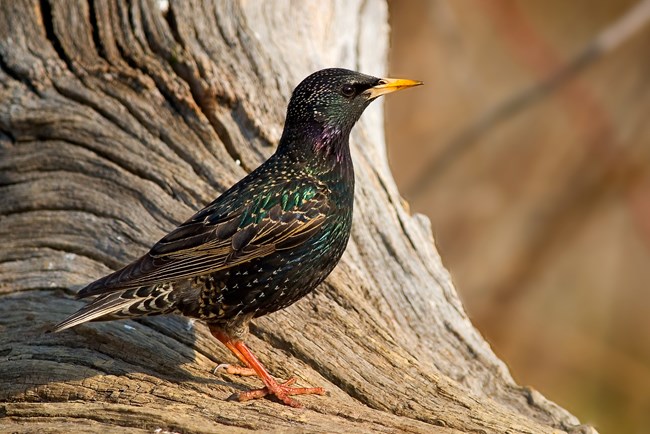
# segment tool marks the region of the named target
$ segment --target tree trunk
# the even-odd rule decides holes
[[[211,337],[204,324],[174,317],[87,324],[59,334],[43,334],[46,329],[83,305],[72,296],[79,287],[140,256],[159,238],[271,155],[280,136],[286,104],[293,86],[315,69],[340,65],[380,76],[384,72],[388,30],[386,5],[379,1],[295,2],[173,2],[165,12],[153,1],[24,1],[0,2],[0,298],[0,432],[151,432],[157,429],[188,433],[240,432],[255,429],[288,432],[464,432],[507,433],[596,432],[532,389],[518,386],[468,319],[433,244],[429,222],[423,215],[410,216],[392,180],[385,154],[380,103],[368,111],[353,131],[352,144],[357,180],[353,233],[345,256],[330,278],[314,294],[285,310],[255,321],[249,343],[271,372],[282,379],[296,373],[300,384],[327,387],[330,397],[299,397],[306,408],[295,410],[267,400],[239,403],[226,400],[233,391],[260,385],[258,380],[211,373],[217,363],[235,361],[225,348]]]

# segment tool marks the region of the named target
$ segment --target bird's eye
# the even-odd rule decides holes
[[[350,97],[354,96],[355,92],[355,90],[354,86],[347,84],[342,87],[341,91],[344,97]]]

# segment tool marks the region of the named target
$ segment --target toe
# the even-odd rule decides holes
[[[236,365],[224,364],[220,364],[214,369],[213,373],[215,374],[220,370],[228,374],[234,375],[245,376],[255,376],[256,372],[253,369]]]

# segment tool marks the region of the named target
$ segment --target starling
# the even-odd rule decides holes
[[[301,406],[290,395],[326,393],[323,388],[292,388],[295,378],[279,384],[267,371],[244,343],[250,320],[287,307],[309,293],[327,277],[342,256],[350,235],[354,190],[354,175],[349,146],[349,132],[370,102],[381,95],[422,84],[416,81],[399,79],[382,79],[343,69],[325,69],[308,76],[294,90],[288,106],[284,130],[276,151],[268,160],[154,245],[149,252],[129,265],[86,286],[77,294],[81,298],[96,296],[90,303],[56,326],[52,331],[60,331],[88,321],[108,320],[174,313],[205,321],[213,335],[233,353],[244,367],[224,365],[229,373],[259,376],[266,387],[233,395],[241,401],[272,395],[285,404],[295,407]]]

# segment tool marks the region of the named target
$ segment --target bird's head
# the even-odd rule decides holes
[[[342,151],[346,153],[350,131],[368,105],[378,97],[399,90],[423,84],[414,80],[379,78],[344,69],[332,68],[318,71],[305,78],[294,90],[288,106],[284,132],[281,147],[284,141],[289,146],[311,146],[320,151],[340,157]]]

